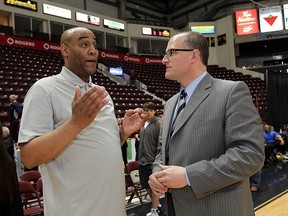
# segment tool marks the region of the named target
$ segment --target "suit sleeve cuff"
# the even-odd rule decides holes
[[[188,186],[191,186],[187,173],[186,168],[185,169],[185,173],[186,181]]]

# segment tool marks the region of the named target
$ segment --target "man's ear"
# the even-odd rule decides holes
[[[199,50],[196,49],[193,51],[192,60],[194,62],[198,59],[200,54]]]
[[[61,48],[60,46],[61,50],[61,52],[62,56],[66,56],[67,58],[68,54],[68,46],[65,44],[61,44]]]

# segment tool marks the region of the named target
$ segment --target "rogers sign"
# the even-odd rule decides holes
[[[49,43],[45,43],[44,42],[43,47],[45,50],[56,51],[61,51],[61,47],[59,45],[47,44]]]
[[[134,55],[128,55],[120,53],[116,53],[108,51],[99,50],[99,58],[105,58],[109,59],[114,60],[125,62],[129,62],[139,64],[162,64],[162,58],[160,58],[154,57],[150,58]]]
[[[59,53],[61,50],[60,44],[56,43],[39,41],[31,39],[24,38],[11,36],[4,35],[0,35],[0,44],[11,46],[19,47],[28,48],[39,50],[50,51]],[[143,57],[135,55],[128,55],[120,53],[116,53],[112,52],[99,50],[99,58],[103,58],[112,59],[119,61],[123,61],[135,63],[146,64],[162,64],[162,58],[154,57],[151,58]]]
[[[11,38],[10,36],[8,39],[7,37],[7,43],[10,45],[19,45],[31,47],[35,47],[35,43],[33,42],[21,40]]]
[[[129,56],[124,56],[124,60],[127,61],[140,63],[140,59],[139,58],[135,58],[134,56],[134,58]]]
[[[4,35],[0,35],[0,44],[1,44],[18,47],[34,49],[39,50],[47,50],[55,52],[60,52],[61,50],[59,44],[50,42],[45,42],[31,39],[18,37]]]
[[[104,52],[101,52],[101,56],[102,58],[106,58],[119,59],[119,55],[115,54],[108,53]]]
[[[145,61],[147,64],[152,63],[162,64],[162,59],[152,59],[146,58]]]

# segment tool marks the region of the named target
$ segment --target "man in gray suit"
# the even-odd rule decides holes
[[[165,55],[162,61],[166,66],[166,72],[165,77],[170,80],[176,80],[182,85],[181,90],[185,90],[185,94],[176,94],[166,103],[165,108],[161,141],[162,145],[162,151],[157,157],[154,163],[153,172],[149,179],[149,183],[154,193],[159,196],[166,192],[168,216],[247,216],[254,215],[253,205],[248,178],[263,167],[264,156],[262,128],[260,122],[260,118],[253,103],[248,87],[244,82],[235,82],[217,79],[213,78],[207,71],[209,48],[205,37],[200,34],[191,32],[185,32],[174,36],[169,40]]]

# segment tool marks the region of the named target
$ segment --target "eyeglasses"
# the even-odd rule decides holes
[[[186,52],[190,51],[194,51],[196,49],[169,49],[165,54],[163,58],[166,58],[164,57],[169,58],[173,55],[174,50],[175,51],[182,51]]]

